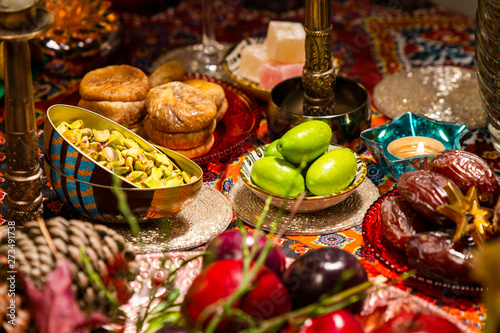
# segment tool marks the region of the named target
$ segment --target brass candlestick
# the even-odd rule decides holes
[[[307,0],[306,5],[305,28],[306,35],[305,46],[305,52],[306,56],[302,79],[304,90],[304,99],[303,112],[305,115],[318,116],[335,115],[335,98],[334,90],[336,79],[336,74],[332,64],[332,26],[330,20],[330,1],[326,0]]]
[[[41,182],[43,172],[40,166],[38,155],[38,141],[33,99],[30,59],[28,40],[51,27],[53,23],[53,16],[42,8],[37,7],[38,0],[1,0],[0,5],[0,39],[4,40],[5,97],[5,110],[4,116],[5,126],[6,160],[7,164],[5,172],[8,210],[8,219],[18,222],[24,222],[35,219],[43,214]]]

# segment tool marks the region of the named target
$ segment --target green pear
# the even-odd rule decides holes
[[[330,151],[325,154],[312,163],[306,174],[306,185],[309,191],[317,196],[328,195],[339,192],[347,188],[355,178],[357,169],[357,162],[355,154],[351,150],[344,148],[338,148]]]
[[[279,140],[280,139],[277,139],[270,143],[264,150],[264,156],[276,156],[282,158],[284,158],[282,154],[277,150],[277,147],[276,147]]]
[[[330,144],[333,134],[329,125],[325,122],[318,120],[311,120],[300,124],[287,131],[278,141],[276,147],[286,160],[297,165],[301,165],[305,166],[308,163],[313,161],[326,152]]]
[[[284,159],[274,156],[269,156],[258,159],[253,166],[251,172],[251,179],[253,183],[264,190],[277,195],[291,197],[298,197],[305,189],[305,181],[299,169]]]

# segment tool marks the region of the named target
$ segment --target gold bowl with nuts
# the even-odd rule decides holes
[[[197,164],[180,154],[167,149],[160,150],[124,127],[100,115],[88,110],[68,105],[54,105],[48,109],[44,132],[45,155],[44,160],[45,171],[50,183],[60,199],[80,215],[89,219],[110,222],[125,222],[124,218],[118,208],[116,198],[112,191],[115,177],[119,179],[120,188],[125,192],[130,209],[140,222],[156,220],[178,213],[192,202],[197,196],[202,186],[203,171]]]

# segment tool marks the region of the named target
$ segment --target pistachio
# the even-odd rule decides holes
[[[147,177],[146,173],[143,171],[133,171],[125,177],[128,181],[135,183],[142,183]]]
[[[71,143],[77,145],[80,143],[82,136],[82,135],[81,131],[77,130],[66,130],[62,135]]]
[[[84,135],[90,137],[94,134],[93,133],[91,129],[89,128],[82,128],[84,129],[80,129],[82,133],[82,135]]]
[[[107,146],[105,147],[104,147],[102,152],[106,161],[111,162],[117,161],[118,159],[113,148]]]
[[[61,122],[56,128],[68,141],[74,144],[88,156],[107,169],[124,178],[141,188],[147,188],[169,186],[176,186],[185,183],[192,182],[199,179],[184,171],[178,169],[166,155],[155,151],[151,152],[146,151],[140,146],[138,142],[131,138],[127,138],[120,132],[116,130],[99,130],[88,128],[83,128],[83,120],[76,120],[70,124],[66,122]]]
[[[79,147],[82,151],[86,149],[90,146],[89,138],[87,136],[83,136],[79,145]]]
[[[165,165],[160,165],[159,167],[163,172],[165,177],[170,177],[172,174],[173,168],[171,167],[169,167]]]
[[[147,178],[143,183],[146,187],[151,188],[161,187],[164,186],[156,177],[151,176]]]
[[[102,143],[106,142],[109,138],[110,137],[110,133],[109,130],[98,130],[92,129],[93,134],[94,136],[94,140],[95,140]]]
[[[133,160],[137,160],[140,153],[140,152],[139,148],[131,148],[129,149],[123,150],[122,153],[125,157],[131,157],[135,159]]]
[[[155,162],[157,165],[157,166],[162,165],[167,165],[165,166],[172,165],[172,163],[171,162],[166,155],[158,153],[153,153],[153,157]]]
[[[154,167],[155,166],[153,161],[151,160],[147,160],[145,164],[144,163],[145,172],[149,175],[151,174],[152,170]]]
[[[91,158],[93,159],[97,159],[98,152],[97,152],[93,149],[87,149],[82,151]],[[104,162],[106,161],[101,161]]]
[[[191,177],[187,172],[183,171],[182,170],[181,174],[183,178],[186,183],[189,183],[191,179]]]
[[[117,155],[118,161],[119,163],[120,161],[120,165],[123,166],[125,165],[125,158],[121,153],[121,151],[115,148],[114,150],[116,157]]]
[[[125,145],[125,138],[123,134],[116,130],[112,130],[109,138],[108,141],[107,145],[114,147],[117,145],[124,147]]]
[[[140,160],[136,160],[134,164],[134,170],[136,170],[145,171],[145,167],[141,161]]]
[[[142,151],[140,151],[138,155],[138,159],[141,160],[142,163],[145,164],[146,164],[148,160]]]
[[[120,176],[125,174],[129,172],[130,172],[130,168],[129,168],[125,166],[116,166],[118,167],[114,167],[113,170],[114,173]]]
[[[110,163],[113,167],[114,168],[122,167],[126,167],[124,163],[123,161],[123,163],[120,161],[113,161],[115,162],[110,162]]]
[[[98,152],[101,152],[103,149],[102,144],[98,142],[94,141],[92,142],[90,142],[89,148],[94,150]]]
[[[125,166],[130,168],[131,171],[135,170],[134,169],[134,161],[133,157],[126,157],[125,162]]]
[[[98,161],[104,161],[108,162],[107,161],[105,157],[103,152],[101,151],[102,152],[98,152],[97,157],[95,159]]]
[[[68,130],[68,124],[67,122],[63,122],[59,124],[56,128],[57,131],[62,134]]]
[[[162,179],[164,175],[162,170],[161,169],[157,167],[153,167],[150,174],[150,177],[153,177],[157,179]]]
[[[182,175],[179,175],[177,176],[165,181],[165,185],[166,187],[170,187],[177,186],[183,184],[183,180]]]
[[[140,146],[135,140],[128,138],[129,139],[125,139],[124,143],[125,147],[130,148],[141,148]]]
[[[81,129],[83,126],[83,120],[79,119],[72,122],[72,123],[68,125],[69,128],[74,130],[75,129]]]
[[[143,153],[148,160],[154,160],[154,156],[153,153],[147,152],[148,151],[143,151]]]

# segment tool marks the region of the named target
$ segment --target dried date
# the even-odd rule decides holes
[[[453,237],[453,233],[448,231],[433,231],[418,233],[409,240],[406,249],[406,254],[410,267],[416,269],[419,274],[434,279],[454,283],[470,284],[475,282],[470,275],[473,268],[473,253],[470,242],[466,240],[458,242],[454,242]]]
[[[401,251],[405,251],[408,240],[417,233],[427,229],[427,222],[420,217],[402,197],[391,196],[384,199],[380,206],[381,216],[381,227],[382,233],[386,240],[390,243],[397,249]]]
[[[492,207],[496,203],[497,199],[500,195],[500,180],[484,159],[481,158],[477,155],[470,152],[454,149],[445,150],[437,154],[431,165],[430,170],[445,175],[453,181],[464,194],[467,192],[470,187],[475,186],[478,194],[478,198],[481,204],[485,206]]]
[[[415,171],[406,172],[400,176],[397,182],[398,191],[405,200],[415,210],[424,218],[439,225],[446,226],[452,225],[453,222],[443,215],[437,212],[436,208],[441,205],[445,205],[449,204],[448,195],[444,187],[448,182],[455,184],[449,178],[441,174],[434,172],[419,170]]]

